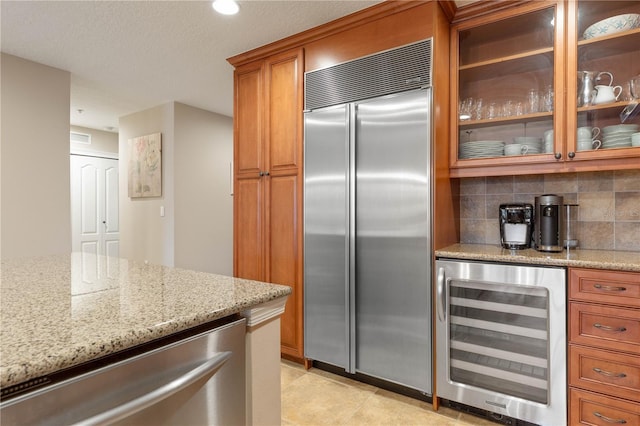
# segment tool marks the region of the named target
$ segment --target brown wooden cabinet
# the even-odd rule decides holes
[[[570,392],[569,424],[607,425],[612,424],[640,425],[640,273],[569,268],[569,334],[568,377]]]
[[[620,146],[613,126],[622,122],[621,113],[633,101],[626,88],[618,101],[597,105],[579,105],[577,100],[579,91],[578,71],[586,70],[611,72],[615,77],[612,85],[628,85],[629,79],[640,72],[640,28],[585,39],[585,31],[590,25],[607,17],[627,13],[640,13],[640,3],[624,1],[578,1],[546,0],[534,2],[514,2],[512,7],[488,13],[483,1],[469,8],[462,19],[453,23],[450,36],[452,69],[451,135],[450,164],[452,177],[553,173],[637,168],[640,157],[640,147]],[[603,134],[609,130],[608,140],[598,150],[581,150],[577,143],[577,127],[599,127],[601,143]],[[640,115],[625,118],[625,124],[640,125]],[[609,84],[609,78],[603,78],[598,84]],[[545,138],[549,138],[551,145],[545,146]],[[478,10],[476,17],[472,17],[474,7]],[[517,143],[528,147],[518,149]],[[502,141],[505,150],[500,151]]]
[[[447,2],[410,2],[389,0],[353,14],[228,59],[235,68],[234,130],[234,272],[236,276],[268,281],[293,286],[293,292],[288,301],[282,318],[281,339],[282,356],[303,362],[303,330],[302,191],[303,131],[302,127],[303,105],[303,72],[325,67],[433,37],[434,161],[433,169],[435,206],[433,248],[445,247],[459,240],[455,217],[457,182],[449,180],[448,144],[439,142],[449,140],[449,67]]]
[[[303,49],[293,49],[259,61],[240,66],[235,70],[234,131],[234,276],[292,286],[293,291],[287,302],[281,321],[281,352],[295,359],[303,359],[302,291],[302,147]]]

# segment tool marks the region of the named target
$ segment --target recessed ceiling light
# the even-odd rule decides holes
[[[212,4],[213,8],[219,13],[226,15],[233,15],[239,12],[239,7],[235,0],[215,0]]]

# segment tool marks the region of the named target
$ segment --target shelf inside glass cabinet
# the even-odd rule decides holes
[[[538,122],[552,120],[553,116],[553,111],[549,112],[545,112],[531,113],[518,116],[502,117],[492,119],[470,120],[465,120],[459,121],[459,126],[460,130],[472,128],[482,128],[495,126]]]
[[[629,53],[637,50],[640,43],[640,28],[631,30],[579,41],[578,43],[579,55],[581,60],[587,60],[595,57],[599,57],[622,53]]]

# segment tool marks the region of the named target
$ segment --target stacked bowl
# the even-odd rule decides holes
[[[615,148],[632,147],[632,142],[631,135],[637,132],[640,126],[635,124],[621,124],[604,127],[602,130],[603,135],[602,140],[602,148],[606,149],[609,148]]]
[[[475,141],[460,143],[459,150],[459,158],[464,159],[488,157],[496,157],[504,155],[504,142],[496,140],[488,140],[486,141]]]

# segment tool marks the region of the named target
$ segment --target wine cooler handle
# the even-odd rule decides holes
[[[445,271],[442,266],[438,271],[437,279],[436,296],[437,312],[440,322],[445,322],[446,318],[445,297]]]

